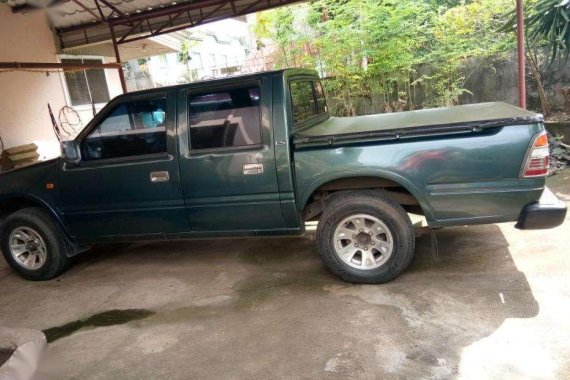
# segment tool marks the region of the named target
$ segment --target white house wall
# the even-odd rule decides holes
[[[243,66],[246,61],[248,47],[241,45],[239,38],[249,43],[248,26],[246,22],[239,20],[228,19],[189,29],[191,44],[190,51],[192,59],[189,63],[189,67],[197,72],[198,77],[193,80],[207,79],[222,76],[220,69],[228,67]],[[157,86],[163,86],[179,84],[186,81],[184,76],[187,70],[184,64],[178,62],[178,53],[173,53],[160,56],[154,56],[150,58],[146,65],[153,80]],[[183,39],[170,37],[180,45]],[[197,54],[202,58],[200,63],[195,60]]]
[[[59,74],[53,73],[48,76],[44,73],[10,72],[0,74],[0,109],[2,117],[0,121],[0,135],[6,148],[34,142],[40,147],[40,154],[49,156],[59,154],[58,142],[53,132],[47,107],[48,102],[55,111],[66,105]],[[29,14],[13,14],[7,5],[0,4],[0,61],[9,62],[25,61],[30,62],[57,62],[54,41],[46,19],[42,12],[33,12]]]
[[[57,118],[58,111],[66,104],[67,100],[61,73],[52,73],[46,76],[45,72],[38,73],[22,72],[0,73],[0,134],[6,148],[31,143],[38,145],[41,158],[47,158],[59,155],[59,144],[54,134],[47,107],[48,102]],[[40,11],[23,14],[14,14],[6,4],[0,4],[0,62],[31,62],[54,63],[59,61],[53,36],[44,14]],[[121,88],[117,70],[106,70],[109,91],[111,98],[121,93]],[[92,118],[92,112],[89,108],[78,110],[84,124]]]

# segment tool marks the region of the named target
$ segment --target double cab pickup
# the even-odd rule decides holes
[[[27,280],[48,280],[65,271],[73,257],[95,243],[239,236],[303,235],[306,221],[318,221],[316,235],[318,250],[326,266],[343,280],[359,283],[380,283],[389,281],[406,269],[414,254],[415,230],[408,214],[423,215],[429,228],[516,221],[516,229],[552,228],[563,223],[567,207],[544,186],[549,166],[548,140],[540,115],[500,102],[346,118],[330,116],[323,87],[316,72],[300,69],[288,69],[124,94],[110,101],[73,141],[62,142],[62,157],[0,174],[1,251],[9,264]]]

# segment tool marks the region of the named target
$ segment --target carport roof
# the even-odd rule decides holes
[[[120,44],[139,40],[227,18],[236,17],[301,1],[302,0],[47,0],[50,4],[47,10],[52,24],[60,41],[62,49],[97,43],[112,40],[114,32],[116,41]],[[7,0],[6,3],[12,7],[13,12],[26,12],[34,9],[41,0]]]

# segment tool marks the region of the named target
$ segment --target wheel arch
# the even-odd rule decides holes
[[[430,207],[419,188],[406,178],[396,173],[385,171],[347,171],[343,172],[337,172],[322,176],[315,180],[301,195],[299,199],[300,210],[305,210],[310,204],[311,199],[322,189],[325,189],[332,184],[332,191],[367,189],[383,189],[391,187],[399,187],[404,190],[416,200],[417,204],[423,212],[427,220],[433,220],[433,215]],[[343,183],[348,184],[352,182],[352,185],[342,188]]]
[[[26,208],[33,207],[41,208],[49,214],[59,226],[62,230],[67,239],[71,241],[71,237],[61,216],[57,213],[55,209],[42,199],[31,194],[22,193],[20,194],[12,194],[4,196],[0,198],[0,223],[4,218],[13,213]]]

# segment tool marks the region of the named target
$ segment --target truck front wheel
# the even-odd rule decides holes
[[[3,255],[13,269],[26,279],[31,280],[48,280],[62,273],[67,267],[70,260],[67,256],[65,239],[59,227],[46,212],[38,208],[26,208],[9,215],[4,221],[0,235],[0,242]]]
[[[319,222],[317,230],[317,242],[320,255],[327,266],[333,273],[348,282],[374,284],[388,282],[404,271],[410,263],[414,253],[415,237],[413,226],[408,216],[402,207],[383,196],[383,192],[370,190],[341,193],[333,196],[327,204]]]

